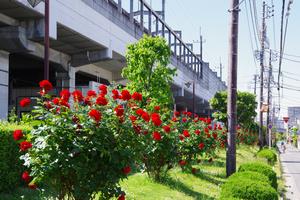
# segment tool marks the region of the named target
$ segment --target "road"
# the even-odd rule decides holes
[[[286,145],[287,147],[286,152],[280,154],[280,157],[283,170],[283,176],[285,180],[285,184],[287,191],[286,196],[287,200],[300,200],[300,150],[290,145]]]

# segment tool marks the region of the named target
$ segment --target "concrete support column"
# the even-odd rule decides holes
[[[9,87],[9,53],[4,51],[0,51],[0,120],[6,120],[8,115],[8,109]]]
[[[71,92],[75,90],[76,85],[75,78],[76,71],[77,71],[74,67],[70,66],[69,67],[69,73],[68,71],[69,75],[69,89]]]

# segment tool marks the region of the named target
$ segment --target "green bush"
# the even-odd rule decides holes
[[[250,180],[263,182],[268,183],[271,187],[271,182],[268,178],[268,177],[258,172],[250,171],[242,171],[244,172],[233,173],[235,174],[231,175],[229,179],[228,180],[228,181],[244,179],[248,179]]]
[[[269,164],[274,165],[277,160],[277,156],[275,152],[273,150],[269,149],[264,149],[260,150],[257,154],[257,156],[261,158],[265,158],[268,162]]]
[[[277,177],[275,172],[273,171],[271,167],[266,164],[257,162],[253,163],[247,163],[243,164],[240,166],[238,171],[240,172],[247,171],[251,171],[258,172],[268,177],[271,182],[272,187],[276,189],[277,189]]]
[[[230,177],[226,183],[222,185],[221,194],[220,199],[223,200],[243,199],[252,200],[278,200],[278,195],[275,189],[271,187],[269,183],[263,181],[253,180],[252,180],[248,178],[243,178],[243,175],[239,178],[235,177]]]
[[[12,192],[16,187],[20,185],[21,181],[21,177],[23,166],[22,168],[22,163],[19,159],[20,156],[18,144],[15,142],[12,136],[12,132],[17,129],[21,129],[24,131],[31,129],[27,126],[23,126],[14,124],[10,124],[6,122],[0,122],[0,139],[1,143],[0,148],[0,184],[0,192]]]

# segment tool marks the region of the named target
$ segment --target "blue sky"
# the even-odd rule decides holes
[[[228,45],[229,21],[229,14],[228,10],[230,5],[230,0],[166,0],[166,22],[175,30],[183,30],[183,40],[190,43],[194,40],[199,40],[199,31],[200,27],[205,42],[203,45],[203,57],[205,61],[209,62],[212,69],[219,72],[220,58],[224,67],[223,80],[227,81]],[[245,0],[240,5],[239,48],[238,73],[238,89],[240,90],[253,92],[254,84],[253,78],[254,74],[259,72],[259,62],[254,60],[253,51],[257,49],[254,38],[249,9],[249,2],[256,1],[257,14],[259,27],[261,26],[262,8],[262,0]],[[293,91],[285,89],[280,93],[285,97],[281,99],[281,116],[286,115],[287,106],[300,106],[300,63],[283,60],[282,69],[286,77],[283,79],[284,85],[288,86],[298,87],[299,91]],[[289,19],[287,36],[285,48],[285,53],[300,56],[300,23],[300,5],[299,1],[294,1],[291,7],[291,13]],[[266,2],[270,7],[274,1],[274,15],[275,31],[273,31],[273,18],[267,19],[267,36],[270,42],[270,48],[279,50],[280,28],[280,20],[282,1],[278,0],[266,0]],[[146,0],[154,9],[161,10],[161,0]],[[278,93],[276,87],[273,91],[274,99],[278,106]],[[250,34],[247,19],[247,14],[245,5],[247,5],[250,25],[252,34]],[[272,63],[275,72],[278,71],[278,61]],[[290,59],[300,61],[300,57],[284,56]],[[194,44],[194,51],[199,52],[199,44]],[[275,73],[274,78],[277,82],[277,74]],[[251,40],[253,44],[253,50],[251,46]]]

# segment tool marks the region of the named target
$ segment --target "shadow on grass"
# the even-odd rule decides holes
[[[218,160],[214,160],[213,162],[204,161],[200,164],[204,166],[208,166],[223,167],[221,168],[225,167],[225,161]]]
[[[212,177],[225,178],[223,174],[213,174],[207,175],[207,173],[205,172],[199,171],[201,172],[199,172],[195,174],[193,174],[194,176],[203,180],[207,181],[216,185],[220,185],[224,183],[226,181],[219,180]]]
[[[161,182],[161,184],[165,185],[171,188],[172,189],[174,189],[183,193],[194,198],[196,200],[215,200],[215,198],[210,196],[193,190],[189,187],[183,183],[174,179],[171,177],[165,177]]]

